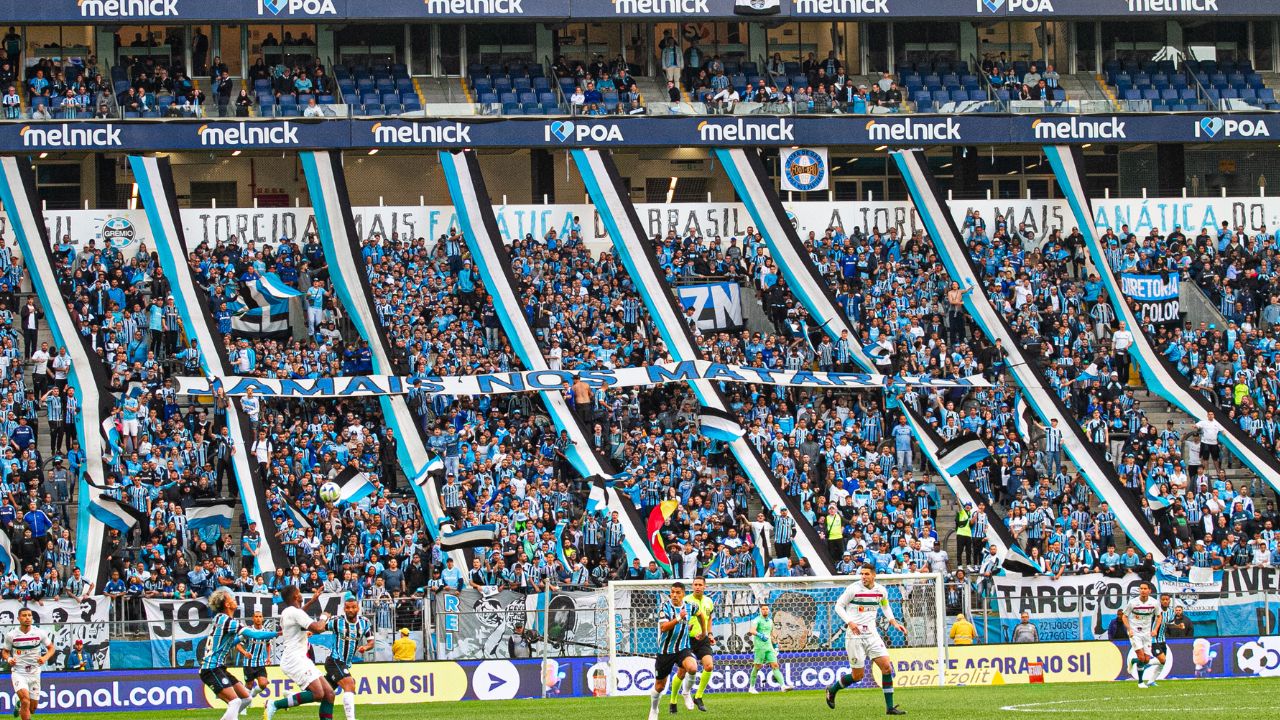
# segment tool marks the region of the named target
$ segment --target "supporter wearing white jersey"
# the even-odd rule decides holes
[[[33,625],[33,612],[25,608],[19,611],[19,626],[5,636],[0,655],[12,667],[11,678],[12,686],[18,698],[18,713],[22,720],[29,720],[37,708],[41,692],[41,669],[53,656],[55,652],[52,642],[47,632]]]
[[[1135,656],[1131,663],[1136,665],[1136,676],[1141,689],[1155,684],[1154,679],[1148,684],[1144,678],[1147,671],[1154,669],[1152,678],[1158,677],[1158,667],[1153,668],[1152,643],[1161,621],[1160,599],[1152,595],[1152,585],[1148,582],[1142,582],[1139,587],[1139,593],[1126,604],[1122,610],[1121,618],[1128,632],[1132,649]]]
[[[860,580],[847,588],[836,602],[836,612],[846,624],[846,647],[852,674],[843,675],[827,689],[826,701],[829,708],[834,709],[836,692],[862,680],[868,657],[880,668],[887,715],[901,715],[906,713],[894,704],[892,666],[884,642],[879,633],[877,623],[879,613],[883,612],[890,624],[905,634],[905,627],[895,617],[890,604],[887,590],[876,582],[874,566],[867,564],[860,571]]]
[[[264,717],[269,720],[279,711],[314,702],[319,703],[319,720],[332,720],[335,692],[320,669],[308,655],[308,642],[309,634],[325,633],[329,616],[325,612],[315,621],[303,609],[314,603],[320,595],[320,589],[304,604],[301,591],[297,586],[287,586],[280,592],[284,609],[279,618],[280,632],[280,667],[287,677],[304,690],[268,703],[264,709]]]

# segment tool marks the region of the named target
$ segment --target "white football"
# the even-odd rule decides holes
[[[319,496],[324,503],[331,504],[335,503],[341,495],[341,489],[336,483],[330,482],[326,482],[320,487]]]

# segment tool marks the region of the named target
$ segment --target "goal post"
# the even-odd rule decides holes
[[[719,691],[745,691],[753,657],[751,626],[762,603],[770,604],[783,678],[794,687],[812,689],[829,684],[848,668],[844,624],[836,611],[836,602],[845,589],[860,579],[856,576],[708,579],[706,595],[716,604],[712,619],[716,668],[711,687]],[[947,660],[944,577],[936,572],[877,576],[877,582],[887,589],[892,613],[905,626],[905,633],[889,625],[881,612],[879,629],[894,662],[909,667],[916,684],[944,685]],[[676,580],[612,581],[607,588],[608,694],[642,694],[652,687],[653,664],[658,648],[658,607]],[[692,580],[681,580],[689,595],[692,591]],[[869,669],[864,684],[874,674]]]

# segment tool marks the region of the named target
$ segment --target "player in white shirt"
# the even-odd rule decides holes
[[[281,598],[284,609],[279,618],[280,644],[280,667],[289,679],[304,690],[266,704],[264,711],[264,718],[271,720],[278,711],[314,702],[319,703],[319,720],[332,720],[335,692],[322,671],[308,655],[308,639],[310,635],[326,632],[329,613],[323,613],[318,620],[313,620],[303,609],[316,601],[320,594],[319,588],[304,605],[301,591],[298,587],[290,585],[281,590]]]
[[[1152,649],[1154,638],[1161,624],[1162,615],[1159,600],[1152,595],[1152,585],[1148,582],[1142,582],[1139,587],[1139,594],[1128,602],[1123,608],[1121,617],[1129,636],[1131,647],[1135,656],[1131,663],[1136,665],[1136,673],[1139,689],[1157,684],[1153,681],[1148,684],[1144,679],[1145,672],[1153,669],[1152,678],[1158,677],[1159,667],[1152,663],[1153,655]]]
[[[836,612],[846,624],[846,648],[852,674],[842,676],[826,690],[826,704],[834,710],[836,693],[862,680],[865,673],[866,660],[870,658],[881,671],[887,715],[902,715],[906,713],[894,704],[893,671],[888,653],[877,626],[878,613],[882,611],[890,624],[905,634],[906,629],[895,617],[889,602],[887,590],[876,582],[875,566],[868,564],[860,569],[860,580],[847,588],[836,602]]]
[[[19,625],[5,637],[0,657],[12,667],[11,678],[12,686],[18,697],[18,709],[21,720],[29,720],[37,708],[41,693],[41,668],[50,661],[56,652],[47,632],[33,625],[33,612],[25,607],[18,614]]]

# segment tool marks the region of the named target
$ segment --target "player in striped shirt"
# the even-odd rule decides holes
[[[700,612],[700,608],[686,599],[684,583],[676,582],[671,585],[670,595],[661,601],[658,609],[659,627],[659,646],[655,664],[655,680],[648,720],[657,720],[659,703],[665,689],[668,677],[675,669],[677,686],[681,685],[686,675],[697,674],[697,663],[690,648],[690,620]],[[676,702],[669,702],[669,711],[672,715],[677,712]]]
[[[1120,616],[1130,639],[1130,644],[1135,656],[1129,663],[1137,666],[1135,672],[1139,688],[1145,688],[1155,683],[1147,683],[1144,676],[1147,670],[1155,668],[1156,672],[1152,677],[1158,677],[1158,667],[1152,664],[1153,656],[1153,637],[1161,628],[1160,602],[1151,595],[1153,586],[1148,582],[1142,582],[1139,586],[1139,593],[1126,604]]]
[[[210,596],[209,603],[210,610],[214,614],[211,633],[206,642],[205,651],[200,664],[200,678],[219,698],[228,703],[221,720],[235,720],[240,709],[251,702],[249,693],[244,684],[232,677],[227,670],[228,655],[237,650],[243,636],[254,639],[270,640],[276,636],[275,632],[241,627],[239,620],[233,616],[238,606],[234,595],[225,589],[219,589]]]
[[[55,649],[48,633],[33,624],[34,614],[29,608],[22,608],[18,614],[18,627],[6,634],[0,653],[4,661],[10,665],[12,686],[17,697],[17,708],[15,712],[23,720],[30,720],[38,706],[41,695],[41,669],[54,657]]]
[[[350,667],[357,659],[358,655],[373,649],[374,643],[370,621],[360,616],[360,602],[349,592],[344,601],[343,613],[328,620],[328,629],[334,633],[334,649],[325,663],[326,676],[330,684],[341,693],[346,720],[355,720],[355,683],[350,673]]]
[[[826,690],[826,701],[829,708],[835,709],[835,693],[860,681],[864,677],[866,660],[870,658],[881,670],[883,690],[887,715],[902,715],[906,713],[894,704],[892,665],[877,625],[877,614],[882,611],[890,624],[905,633],[906,629],[895,617],[889,602],[887,590],[876,582],[876,572],[873,565],[867,563],[860,571],[861,579],[846,589],[836,602],[836,612],[846,624],[846,648],[852,674],[842,676]]]
[[[268,678],[266,666],[270,664],[271,645],[269,640],[258,637],[245,636],[236,649],[244,658],[243,681],[249,689],[249,696],[242,704],[241,715],[245,715],[252,703],[253,697],[269,695]],[[255,611],[251,619],[253,630],[258,631],[264,630],[264,617],[261,611]]]
[[[1159,620],[1154,635],[1152,647],[1152,654],[1157,662],[1151,675],[1152,680],[1148,685],[1154,685],[1156,680],[1160,679],[1160,674],[1166,665],[1167,655],[1166,626],[1174,619],[1176,612],[1172,605],[1170,595],[1162,595],[1159,600],[1160,609],[1159,614]]]

